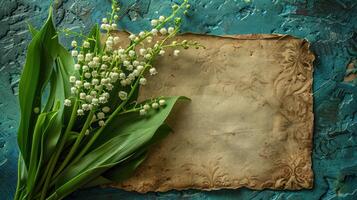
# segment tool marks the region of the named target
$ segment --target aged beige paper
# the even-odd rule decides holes
[[[131,191],[141,192],[192,189],[215,190],[225,188],[235,188],[246,187],[256,189],[270,188],[295,190],[313,187],[313,173],[311,167],[311,158],[313,121],[311,88],[314,56],[309,49],[309,44],[304,40],[282,35],[248,35],[220,37],[191,35],[180,36],[180,39],[195,40],[206,46],[206,50],[182,50],[180,57],[173,57],[171,52],[157,62],[159,74],[149,79],[148,84],[142,88],[142,98],[155,97],[159,95],[185,95],[193,100],[179,104],[168,122],[173,128],[174,132],[152,149],[147,160],[139,168],[134,176],[125,182],[112,185]]]

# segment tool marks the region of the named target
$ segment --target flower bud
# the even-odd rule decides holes
[[[168,29],[168,33],[170,33],[170,34],[174,32],[175,29],[173,27],[169,27]]]
[[[100,119],[104,119],[105,118],[105,114],[103,112],[99,112],[98,114],[97,112],[97,118]]]
[[[151,20],[151,26],[157,26],[158,25],[158,21],[154,19],[155,20]]]
[[[105,114],[106,113],[110,112],[110,108],[107,106],[106,106],[102,108],[102,110]]]
[[[147,54],[143,57],[145,57],[145,59],[151,59],[152,55],[151,57],[151,54]]]
[[[124,101],[125,100],[127,99],[127,93],[124,91],[120,91],[118,94],[119,98]]]
[[[89,105],[87,104],[82,104],[82,109],[85,111],[89,110]]]
[[[100,58],[96,56],[96,57],[93,58],[93,62],[95,63],[99,63],[100,62]]]
[[[96,71],[92,71],[91,75],[92,73],[92,77],[97,77],[98,76],[98,72]]]
[[[74,67],[75,70],[80,70],[81,65],[79,64],[75,64]]]
[[[89,48],[90,47],[90,43],[87,41],[86,40],[83,44],[84,49],[85,48]]]
[[[86,97],[86,93],[82,93],[84,92],[80,93],[80,99],[85,99]]]
[[[141,55],[145,55],[147,51],[145,50],[147,49],[143,49],[143,48],[139,50],[140,54]]]
[[[176,4],[174,4],[172,7],[173,10],[176,10],[180,7]]]
[[[140,78],[139,83],[142,85],[146,85],[147,81],[146,78]]]
[[[135,41],[136,36],[133,34],[132,33],[129,37],[129,39],[133,41],[134,39]]]
[[[76,94],[78,91],[79,90],[75,87],[71,87],[71,92],[72,94]]]
[[[89,89],[90,87],[90,83],[86,82],[85,82],[83,86],[84,86],[85,89]]]
[[[119,75],[120,79],[125,79],[126,77],[125,73],[120,73]]]
[[[78,55],[78,51],[77,50],[73,50],[72,49],[71,54],[73,57],[77,57]]]
[[[159,102],[160,106],[164,106],[166,103],[167,102],[163,99],[159,100]]]
[[[156,103],[152,103],[152,108],[156,109],[159,108],[159,104],[155,102]]]
[[[152,75],[156,75],[157,73],[157,72],[156,68],[150,68],[149,72],[151,76]]]
[[[109,47],[113,46],[113,41],[109,40],[107,40],[106,43],[107,46]]]
[[[89,103],[91,103],[93,98],[91,95],[86,95],[85,100]]]
[[[71,100],[67,99],[65,99],[64,102],[64,106],[69,106],[67,107],[71,106]]]
[[[145,68],[141,65],[139,65],[139,67],[138,65],[136,69],[140,72]]]
[[[34,113],[37,114],[40,112],[40,108],[39,107],[35,107],[33,110]]]
[[[134,57],[136,53],[135,52],[134,50],[130,50],[129,52],[129,56],[132,57]]]
[[[86,65],[85,64],[82,68],[83,71],[88,71],[89,69],[90,68]]]
[[[113,30],[116,30],[117,28],[117,24],[113,23],[111,26],[112,31]]]
[[[139,112],[141,116],[142,114],[142,116],[147,114],[146,110],[145,109],[141,109]]]
[[[174,54],[173,52],[174,56],[178,56],[180,52],[180,50],[174,50]]]
[[[77,111],[77,115],[81,116],[84,115],[84,111],[82,109],[78,109]]]
[[[84,59],[84,55],[83,54],[79,54],[77,57],[78,61],[83,61]]]
[[[156,29],[152,29],[151,31],[152,35],[156,36],[158,34],[158,30]]]
[[[97,98],[93,98],[92,101],[93,106],[94,105],[98,105],[99,101]]]
[[[139,34],[139,37],[143,38],[145,36],[145,32],[143,31],[142,30]]]
[[[167,33],[167,29],[166,28],[162,28],[161,27],[160,32],[162,35],[166,35]]]
[[[76,46],[77,48],[77,43],[74,39],[71,43],[71,46],[75,48]]]
[[[74,76],[70,76],[69,80],[71,83],[75,83],[76,79],[76,77]]]
[[[77,87],[81,87],[82,85],[82,81],[78,80],[75,82],[75,84]]]
[[[143,107],[143,109],[147,111],[148,110],[150,109],[150,106],[147,104],[146,103]]]
[[[105,124],[106,123],[102,120],[101,120],[98,122],[99,126],[103,127]]]

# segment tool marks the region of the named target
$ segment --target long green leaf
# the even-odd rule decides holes
[[[51,76],[50,92],[44,111],[50,111],[53,105],[56,100],[62,102],[71,95],[70,90],[69,76],[75,74],[75,71],[73,67],[74,66],[74,62],[73,58],[70,54],[63,46],[59,44],[57,48],[58,53],[58,57],[55,61],[54,69]],[[63,104],[62,103],[61,108],[63,108]]]
[[[32,24],[28,23],[26,24],[28,24],[28,28],[30,32],[33,37],[38,33],[38,30],[35,29]]]
[[[97,147],[108,141],[110,139],[122,132],[129,132],[134,131],[137,129],[146,128],[155,125],[157,129],[162,125],[164,121],[168,116],[177,100],[190,100],[186,97],[178,96],[170,97],[163,98],[166,102],[166,106],[158,110],[150,110],[144,118],[136,113],[133,113],[126,115],[117,116],[111,123],[107,125],[105,130],[103,132],[106,134],[102,134],[96,141],[92,147]]]
[[[56,118],[58,114],[58,110],[54,110],[48,113],[41,113],[38,118],[34,131],[32,146],[31,153],[31,158],[30,162],[29,169],[27,184],[27,191],[31,191],[35,188],[36,181],[40,174],[41,165],[43,164],[43,160],[44,156],[47,152],[45,151],[49,148],[46,148],[48,144],[47,140],[53,132],[57,132],[56,131],[61,128],[56,125]],[[58,105],[57,108],[58,109]]]
[[[56,190],[49,199],[60,199],[94,179],[98,177],[103,173],[114,166],[118,165],[135,157],[135,153],[141,152],[142,148],[149,143],[151,143],[152,138],[155,138],[155,134],[159,128],[164,122],[168,116],[177,100],[184,97],[169,97],[164,99],[166,100],[166,106],[159,110],[151,110],[145,118],[135,113],[129,113],[118,116],[108,125],[104,132],[103,137],[100,141],[96,143],[97,147],[88,153],[79,161],[64,171],[56,182]]]
[[[22,199],[22,197],[27,195],[26,184],[28,173],[27,174],[27,169],[24,162],[22,157],[20,153],[18,160],[18,169],[17,186],[16,193],[14,198],[15,200],[20,199]]]
[[[164,123],[159,128],[151,140],[148,142],[135,153],[137,156],[119,165],[115,166],[103,174],[103,177],[114,182],[119,182],[124,180],[128,178],[133,175],[135,171],[144,160],[146,159],[148,150],[151,146],[160,141],[168,135],[172,130],[168,125]]]
[[[56,48],[58,45],[58,39],[56,36],[56,31],[52,21],[52,10],[50,10],[48,19],[45,24],[37,34],[35,34],[28,48],[26,60],[19,84],[19,98],[21,114],[20,124],[18,134],[18,144],[26,166],[29,165],[33,131],[37,120],[38,114],[34,112],[35,107],[41,109],[41,100],[42,94],[50,78],[55,57],[57,56],[56,52]]]
[[[162,124],[155,134],[153,138],[138,150],[136,152],[134,156],[128,160],[124,162],[109,169],[109,170],[102,174],[102,176],[96,178],[90,182],[86,184],[83,188],[93,187],[95,186],[112,183],[113,182],[119,182],[124,180],[128,178],[133,175],[135,171],[147,157],[147,153],[150,146],[156,143],[168,135],[172,130],[167,124]]]
[[[63,101],[71,96],[70,85],[69,79],[70,75],[74,75],[77,73],[74,69],[74,60],[70,53],[61,45],[59,44],[57,49],[58,53],[58,58],[56,59],[54,69],[51,77],[50,92],[47,103],[44,110],[49,111],[52,107],[54,102],[56,101],[65,102]],[[57,121],[60,125],[61,123],[67,124],[69,120],[72,107],[64,107],[62,102],[60,112]],[[53,136],[54,140],[58,141],[59,137],[59,134]]]
[[[112,183],[112,181],[102,176],[98,176],[97,178],[93,179],[89,182],[87,183],[83,186],[80,188],[82,189],[94,187],[107,184]]]
[[[136,169],[146,158],[147,157],[147,153],[146,152],[131,160],[118,165],[111,168],[103,175],[91,180],[91,181],[87,183],[82,187],[80,188],[88,188],[112,183],[114,182],[118,182],[124,180],[128,178],[133,174]]]
[[[94,39],[89,41],[90,43],[90,51],[99,54],[102,52],[101,39],[100,29],[98,24],[95,24],[88,35],[88,38]]]

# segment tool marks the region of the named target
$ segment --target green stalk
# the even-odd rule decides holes
[[[136,88],[138,87],[140,78],[150,64],[147,64],[141,74],[132,87],[132,89],[128,95],[127,99],[120,104],[110,116],[106,121],[105,125],[98,130],[84,147],[74,159],[69,163],[70,159],[71,159],[78,148],[79,144],[83,137],[86,130],[85,128],[86,124],[89,127],[92,117],[88,117],[84,126],[80,134],[75,143],[72,147],[64,162],[60,166],[58,171],[53,175],[54,179],[55,180],[51,179],[55,164],[57,161],[59,154],[56,157],[56,162],[54,162],[50,169],[49,174],[46,179],[45,185],[41,195],[41,200],[43,200],[46,194],[48,185],[49,185],[49,180],[53,180],[50,185],[53,185],[62,171],[65,167],[69,167],[75,163],[83,157],[101,134],[109,123],[113,120],[115,116],[117,116],[126,104],[128,100],[132,97]],[[165,21],[158,25],[156,28],[161,28],[176,15],[178,11],[184,7],[188,3],[185,1],[179,8],[172,13],[172,15],[165,19]],[[151,33],[147,33],[146,35],[137,42],[135,42],[126,49],[126,53],[132,49],[139,43],[143,40],[151,35]],[[171,34],[166,38],[162,42],[160,46],[169,38],[176,34],[176,30],[173,35]],[[62,150],[63,146],[62,146],[59,150]],[[66,139],[66,133],[64,137]],[[71,119],[72,121],[72,116]],[[67,134],[67,129],[66,132]]]
[[[50,157],[52,158],[50,159],[46,168],[43,174],[42,175],[41,179],[40,179],[39,183],[38,183],[36,188],[35,191],[39,191],[41,186],[43,185],[46,178],[49,170],[49,166],[53,165],[51,164],[54,160],[54,157]]]
[[[87,151],[90,147],[95,141],[99,136],[106,126],[115,116],[119,114],[119,113],[123,107],[131,97],[133,94],[136,88],[137,86],[138,88],[140,78],[145,71],[148,66],[151,66],[148,64],[145,67],[145,68],[137,79],[130,93],[129,94],[127,99],[120,104],[107,120],[104,126],[99,129],[94,135],[84,148],[74,160],[73,163],[74,163],[80,159]],[[177,30],[176,30],[171,34],[170,34],[160,43],[160,47],[170,38],[174,36],[177,32]],[[176,15],[176,13],[185,3],[183,3],[180,7],[179,9],[177,9],[169,18],[165,19],[168,20]],[[148,63],[151,63],[152,61],[151,59]],[[165,22],[163,24],[167,22],[165,21]]]
[[[141,73],[139,77],[138,77],[129,94],[126,100],[121,103],[111,115],[107,120],[104,126],[99,129],[90,140],[83,149],[72,162],[73,163],[77,162],[88,150],[95,141],[103,131],[105,129],[106,125],[112,121],[115,116],[117,116],[123,107],[131,97],[133,94],[136,88],[138,87],[140,78],[144,72],[145,72],[147,67],[151,65],[147,64],[144,69]],[[170,38],[176,34],[176,30],[175,32],[169,35],[161,42],[160,46],[162,46],[166,41],[166,40]],[[147,63],[151,63],[153,61],[151,60]],[[154,55],[153,58],[155,57]]]
[[[130,99],[139,83],[139,78],[138,78],[135,83],[133,87],[126,100],[122,102],[110,116],[106,121],[105,123],[93,136],[82,150],[73,161],[72,163],[74,163],[78,161],[88,150],[95,141],[103,131],[108,123],[110,123],[116,115],[120,112],[123,107],[127,102]],[[145,71],[144,69],[143,71]]]
[[[46,197],[46,195],[51,178],[57,162],[61,153],[62,150],[73,126],[76,120],[77,114],[77,110],[79,102],[76,98],[72,111],[71,115],[70,120],[67,127],[66,128],[64,135],[59,144],[59,146],[53,156],[53,161],[51,157],[52,162],[49,163],[48,168],[48,173],[46,176],[46,178],[42,189],[41,194],[40,200],[44,200]]]
[[[15,195],[14,200],[18,200],[20,195],[20,186],[21,188],[20,184],[21,180],[20,181],[21,177],[21,169],[20,162],[21,162],[20,160],[22,155],[20,154],[19,153],[18,164],[18,177],[16,191]]]
[[[53,176],[53,178],[56,178],[60,173],[66,166],[77,150],[79,146],[80,143],[85,135],[86,132],[90,125],[94,115],[94,110],[92,109],[88,115],[88,116],[82,129],[80,133],[70,151],[67,155],[65,159],[60,166],[56,172]],[[53,185],[54,182],[53,182],[49,185]]]
[[[168,22],[173,18],[174,18],[179,11],[180,10],[189,2],[186,0],[177,8],[177,9],[173,11],[171,15],[165,19],[162,23],[158,24],[155,28],[159,30],[161,28]],[[150,33],[149,31],[145,36],[141,38],[136,42],[135,42],[128,47],[125,52],[127,53],[131,50],[136,47],[137,44],[139,44],[148,37],[152,35],[151,31]]]

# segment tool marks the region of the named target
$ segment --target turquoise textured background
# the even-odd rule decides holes
[[[357,80],[346,82],[346,76],[352,76],[357,70],[357,0],[191,0],[191,13],[185,18],[182,31],[215,35],[234,34],[261,33],[273,33],[288,34],[306,39],[311,42],[312,49],[316,55],[314,78],[314,102],[315,122],[313,160],[315,178],[313,190],[293,191],[274,191],[270,190],[256,191],[245,189],[204,192],[195,190],[183,191],[175,191],[164,193],[150,193],[145,195],[113,189],[101,189],[97,188],[78,191],[67,199],[92,200],[127,199],[273,199],[298,199],[341,199],[346,200],[357,198]],[[26,26],[26,20],[39,27],[46,18],[50,0],[0,0],[0,142],[0,200],[12,199],[16,183],[17,158],[16,135],[19,117],[19,109],[17,96],[19,77],[25,57],[25,52],[30,36]],[[77,30],[81,29],[88,30],[88,26],[97,21],[110,9],[110,0],[58,0],[54,4],[56,16],[56,24],[61,27],[73,27]],[[137,32],[144,28],[150,28],[149,23],[150,19],[169,12],[172,2],[180,2],[180,0],[121,0],[123,21],[119,23],[119,27],[133,32]]]

